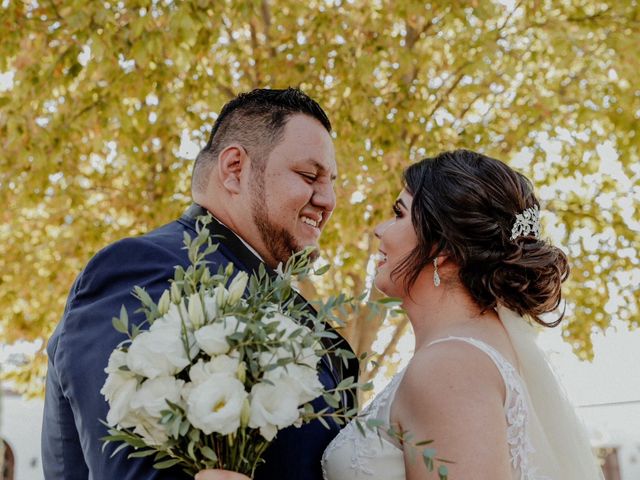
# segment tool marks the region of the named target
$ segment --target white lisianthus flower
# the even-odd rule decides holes
[[[321,358],[320,356],[316,354],[316,349],[309,347],[303,347],[296,359],[298,363],[301,363],[308,366],[315,370],[317,367],[317,365]]]
[[[249,277],[247,273],[241,270],[234,278],[231,283],[229,287],[229,296],[227,300],[228,304],[233,305],[238,302],[244,293]]]
[[[190,350],[189,353],[192,358],[198,353],[199,349],[195,341],[193,333],[193,326],[190,320],[185,302],[182,301],[178,304],[171,304],[167,313],[154,321],[149,330],[155,332],[161,330],[171,330],[176,337],[187,338]]]
[[[211,324],[204,326],[196,331],[194,335],[198,346],[209,355],[213,356],[229,352],[230,346],[226,337],[231,335],[237,331],[243,331],[245,325],[233,316],[229,316],[222,319]]]
[[[194,329],[201,327],[205,322],[205,315],[203,305],[199,293],[194,293],[190,295],[188,305],[188,310],[189,318]]]
[[[131,371],[143,376],[150,378],[177,374],[190,363],[185,349],[182,336],[179,332],[172,328],[155,328],[158,321],[156,320],[149,331],[142,332],[135,337],[130,345],[127,357],[127,365]]]
[[[111,352],[111,354],[108,360],[108,366],[104,369],[105,373],[115,373],[120,372],[132,375],[132,373],[121,370],[121,367],[127,366],[127,352],[118,348]]]
[[[269,323],[278,322],[277,329],[278,334],[273,336],[285,339],[289,338],[293,332],[301,328],[304,330],[295,337],[295,341],[302,342],[303,338],[311,332],[307,327],[296,322],[290,317],[279,312],[273,312],[264,319]]]
[[[140,387],[133,396],[130,403],[135,415],[136,429],[135,427],[134,432],[142,435],[147,442],[152,445],[158,445],[164,443],[168,438],[168,434],[165,427],[159,423],[162,416],[162,411],[170,409],[167,400],[183,407],[182,392],[185,382],[172,376],[163,376],[147,380],[142,383]]]
[[[153,322],[149,330],[155,330],[169,328],[175,330],[176,334],[183,331],[183,319],[187,328],[190,328],[189,316],[184,301],[181,301],[179,304],[171,303],[168,308],[167,312]]]
[[[222,354],[215,357],[210,361],[206,362],[202,359],[199,359],[198,362],[189,369],[189,379],[195,384],[201,383],[209,379],[212,375],[222,373],[227,374],[231,376],[235,375],[239,365],[239,359],[237,355],[231,356]]]
[[[274,383],[281,382],[286,383],[295,392],[297,405],[301,405],[314,399],[321,395],[323,391],[323,386],[319,379],[316,369],[308,366],[291,363],[265,372],[264,378]]]
[[[185,382],[172,376],[164,376],[147,380],[143,382],[131,401],[132,408],[142,411],[149,416],[155,418],[161,418],[161,412],[169,408],[166,399],[178,405],[182,405],[181,396],[181,392]]]
[[[134,433],[139,434],[148,446],[158,446],[163,444],[168,440],[169,435],[165,427],[159,423],[159,419],[154,419],[150,417],[141,415],[136,415],[134,421],[135,421]]]
[[[194,385],[188,390],[186,414],[189,421],[193,426],[201,430],[207,435],[215,432],[225,435],[235,432],[240,426],[243,405],[248,395],[240,381],[228,374],[222,373],[216,373],[203,382]]]
[[[109,411],[107,415],[107,423],[111,426],[121,425],[124,428],[132,426],[131,409],[130,402],[137,389],[138,381],[134,373],[119,368],[126,365],[127,359],[127,353],[119,349],[115,349],[111,354],[105,372],[109,374],[100,392],[105,398],[109,404]]]
[[[295,357],[293,353],[289,350],[283,347],[279,347],[272,350],[260,352],[257,356],[258,364],[263,368],[276,363],[281,360],[286,359],[290,359],[292,363]]]
[[[298,405],[298,397],[294,389],[286,382],[277,381],[272,385],[262,382],[254,385],[251,391],[250,403],[251,405],[251,413],[249,423],[249,427],[254,428],[260,428],[260,433],[266,440],[271,441],[276,434],[278,429],[285,428],[295,423],[299,416]]]

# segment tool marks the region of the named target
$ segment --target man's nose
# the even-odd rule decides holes
[[[312,198],[312,204],[323,209],[325,211],[330,213],[335,209],[336,203],[336,197],[333,184],[319,184],[315,186],[314,194]]]

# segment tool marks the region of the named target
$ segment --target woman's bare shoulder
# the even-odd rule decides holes
[[[445,341],[417,350],[407,367],[395,398],[400,402],[412,404],[419,398],[422,404],[431,402],[445,405],[449,402],[471,402],[476,401],[483,397],[490,399],[498,396],[504,399],[504,384],[501,376],[493,361],[486,353],[474,346],[460,341]]]

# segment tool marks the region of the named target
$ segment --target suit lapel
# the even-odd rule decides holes
[[[257,272],[262,263],[271,277],[276,273],[260,260],[242,241],[235,233],[212,216],[212,221],[206,226],[212,236],[221,237],[221,243],[239,261],[247,272]],[[194,202],[183,215],[182,218],[194,223],[199,216],[206,216],[209,212],[204,208]]]

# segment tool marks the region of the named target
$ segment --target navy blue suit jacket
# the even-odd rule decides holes
[[[93,257],[76,280],[69,295],[63,316],[48,343],[47,350],[49,359],[42,436],[43,469],[47,480],[73,480],[80,479],[103,480],[177,480],[189,478],[180,469],[154,470],[150,458],[128,459],[129,448],[110,458],[117,445],[110,444],[104,449],[100,438],[108,433],[99,420],[107,418],[108,404],[99,392],[106,378],[105,368],[111,351],[126,337],[113,328],[111,318],[118,315],[121,305],[125,305],[132,323],[141,323],[144,315],[132,313],[139,307],[139,302],[130,294],[135,284],[144,288],[156,302],[174,274],[174,266],[190,264],[183,248],[183,233],[195,236],[195,217],[207,212],[199,206],[193,205],[180,219],[140,237],[123,239],[103,249]],[[320,461],[323,450],[340,429],[332,420],[329,430],[316,421],[299,428],[291,427],[280,432],[265,454],[266,462],[256,471],[255,480],[322,480]],[[211,233],[223,235],[218,249],[210,258],[212,271],[231,262],[237,269],[251,272],[258,268],[260,261],[233,233],[217,222],[212,222]],[[357,361],[350,362],[348,367],[324,357],[318,365],[319,378],[327,388],[332,388],[343,378],[357,375]],[[327,407],[320,397],[313,402],[316,408]],[[342,348],[348,348],[347,343],[339,339]]]

